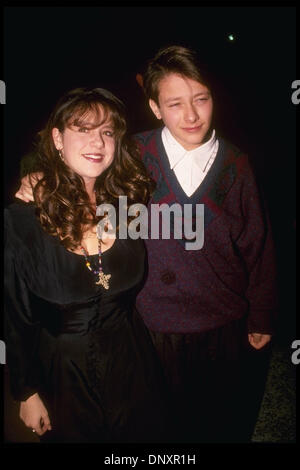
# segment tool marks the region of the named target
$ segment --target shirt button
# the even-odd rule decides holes
[[[176,278],[176,274],[174,272],[166,270],[167,271],[162,272],[161,277],[161,281],[166,284],[169,285],[175,282]]]

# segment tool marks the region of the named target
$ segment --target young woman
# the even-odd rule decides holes
[[[144,276],[145,252],[142,240],[121,239],[103,235],[101,239],[97,236],[96,206],[104,202],[114,205],[118,210],[118,195],[126,195],[130,204],[137,202],[146,204],[153,185],[126,134],[126,121],[122,103],[106,89],[74,89],[60,99],[41,134],[39,153],[39,163],[43,176],[34,189],[34,203],[28,204],[21,202],[10,205],[5,212],[6,240],[5,248],[6,326],[7,359],[13,397],[20,402],[20,416],[24,423],[40,436],[42,441],[61,442],[152,442],[164,440],[165,420],[164,388],[159,364],[147,330],[134,307],[136,296],[142,285]]]

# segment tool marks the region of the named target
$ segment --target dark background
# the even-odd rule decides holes
[[[215,99],[216,127],[220,134],[247,152],[256,170],[269,206],[278,256],[279,276],[279,289],[281,308],[276,340],[289,344],[296,338],[295,325],[295,234],[296,106],[291,102],[291,83],[298,78],[296,74],[296,7],[125,7],[5,7],[4,14],[3,80],[6,84],[6,104],[4,108],[4,189],[5,204],[11,202],[19,184],[19,166],[21,157],[31,150],[35,134],[43,125],[56,100],[67,90],[80,86],[105,86],[124,100],[128,110],[131,132],[145,130],[159,125],[149,110],[141,89],[136,81],[136,74],[143,71],[147,60],[161,47],[171,44],[181,44],[197,50],[205,63],[209,66],[217,80]],[[227,40],[230,33],[235,34],[235,42]]]

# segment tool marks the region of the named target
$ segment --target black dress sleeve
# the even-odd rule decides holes
[[[34,320],[30,304],[30,295],[23,272],[24,259],[22,259],[22,244],[18,239],[14,230],[10,212],[6,208],[4,217],[5,225],[4,281],[5,290],[4,317],[5,338],[7,353],[7,363],[9,371],[11,392],[14,399],[18,401],[23,401],[38,391],[38,354],[37,354],[40,330],[40,326],[39,322]]]

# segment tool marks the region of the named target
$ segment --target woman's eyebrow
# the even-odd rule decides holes
[[[96,128],[102,126],[102,127],[106,127],[113,128],[114,126],[112,122],[111,121],[97,122],[91,122],[84,120],[80,120],[80,118],[79,118],[70,123],[72,124],[71,125],[78,127],[87,127]]]

